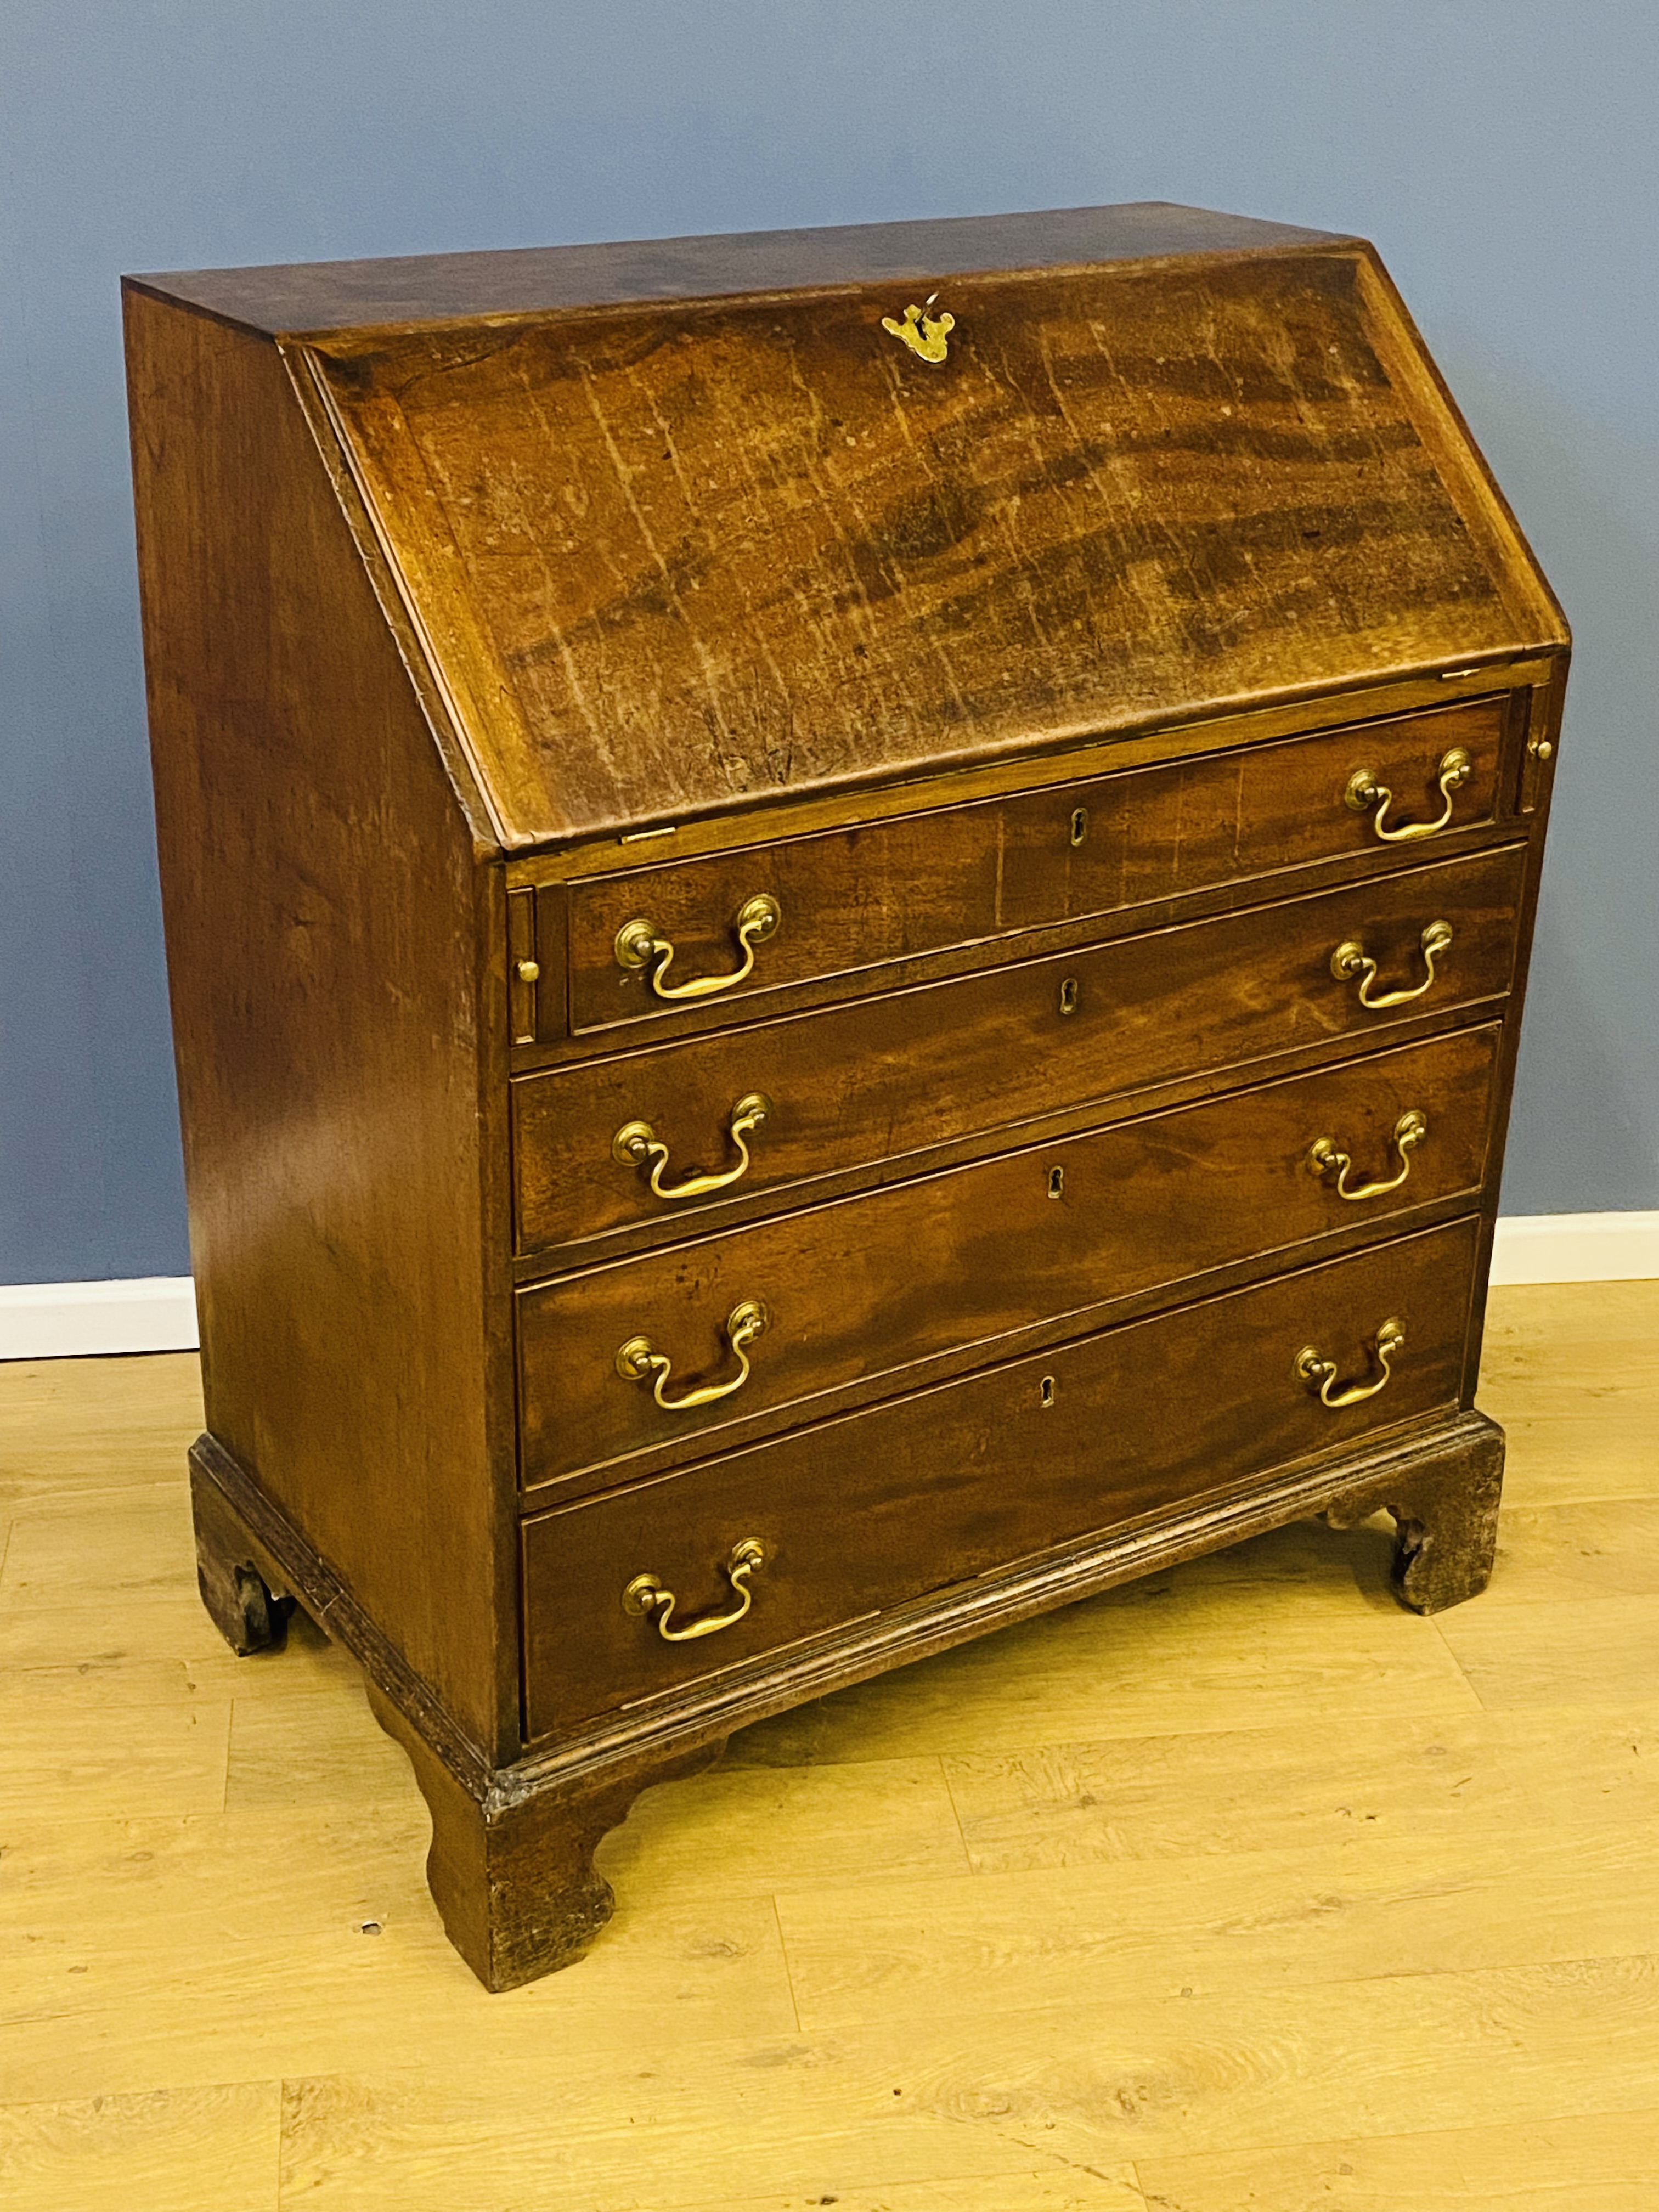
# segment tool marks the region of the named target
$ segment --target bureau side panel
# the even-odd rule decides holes
[[[481,1748],[511,1735],[497,1681],[498,1468],[491,1466],[485,1164],[493,1115],[481,1054],[481,945],[493,945],[499,874],[477,852],[277,353],[263,342],[130,294],[128,357],[148,681],[169,969],[209,1426],[325,1559]]]

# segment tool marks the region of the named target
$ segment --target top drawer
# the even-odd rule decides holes
[[[732,999],[1128,908],[1332,859],[1369,854],[1492,822],[1507,698],[1501,695],[1428,711],[787,841],[573,884],[569,890],[570,1029],[580,1034],[702,1006],[714,1013]]]

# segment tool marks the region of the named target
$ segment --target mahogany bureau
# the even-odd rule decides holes
[[[644,1785],[708,1762],[732,1729],[908,1660],[1292,1517],[1396,1516],[1400,1593],[1426,1611],[1477,1592],[1491,1569],[1503,1439],[1472,1405],[1507,1105],[1568,652],[1565,624],[1373,250],[1359,240],[1152,204],[978,220],[129,279],[126,292],[134,461],[159,830],[209,1425],[191,1456],[203,1596],[238,1650],[276,1641],[294,1600],[356,1656],[432,1808],[431,1885],[453,1942],[492,1989],[572,1960],[611,1910],[591,1852]]]

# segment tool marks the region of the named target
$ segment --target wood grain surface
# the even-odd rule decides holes
[[[192,1358],[0,1367],[0,1765],[12,1778],[0,1829],[0,2191],[16,2212],[219,2212],[228,2190],[252,2212],[465,2204],[471,2212],[793,2212],[830,2197],[852,2212],[1645,2212],[1659,2197],[1659,2030],[1650,1946],[1608,1953],[1618,1915],[1659,1908],[1650,1850],[1659,1737],[1650,1652],[1658,1292],[1632,1284],[1496,1291],[1481,1399],[1510,1431],[1510,1502],[1497,1577],[1478,1605],[1425,1621],[1380,1591],[1381,1532],[1292,1526],[747,1731],[723,1768],[647,1796],[600,1853],[623,1910],[582,1966],[504,1998],[487,1997],[449,1949],[418,1874],[428,1820],[404,1761],[368,1717],[356,1668],[301,1623],[281,1659],[232,1661],[196,1601],[182,1454],[202,1419]],[[205,1698],[234,1712],[212,1756],[167,1778],[173,1731]],[[1503,1613],[1513,1643],[1471,1686],[1448,1635]],[[1061,1978],[1042,1948],[1047,1927],[1109,1962]],[[798,1957],[836,2027],[803,2028],[791,1978]],[[1499,1707],[1486,1693],[1530,1651],[1529,1695]],[[1133,1916],[1083,1880],[1121,1869]],[[966,2004],[946,1960],[994,1986],[989,2002]],[[862,1983],[876,1930],[883,1990]]]
[[[1352,250],[960,277],[949,289],[956,326],[945,364],[918,362],[881,327],[902,303],[889,287],[325,341],[313,356],[361,482],[452,692],[512,848],[1028,750],[1212,708],[1564,643],[1562,622],[1427,373],[1391,291]]]
[[[553,313],[605,306],[958,273],[1008,265],[1036,268],[1123,259],[1265,252],[1344,242],[1329,233],[1173,204],[1155,202],[878,224],[836,226],[558,246],[133,276],[128,283],[270,335],[321,333],[325,330]]]
[[[1524,855],[1514,847],[1392,875],[1356,887],[989,969],[981,974],[560,1071],[514,1079],[513,1088],[519,1239],[525,1250],[665,1213],[636,1170],[613,1158],[611,1139],[624,1122],[645,1119],[679,1158],[708,1170],[727,1163],[720,1139],[737,1100],[758,1091],[773,1107],[752,1143],[753,1167],[740,1195],[908,1156],[922,1166],[927,1149],[1101,1103],[1179,1076],[1268,1072],[1274,1056],[1316,1045],[1326,1053],[1398,1036],[1401,1024],[1501,996],[1510,985]],[[1357,937],[1383,967],[1379,988],[1407,988],[1423,981],[1420,934],[1436,919],[1451,922],[1455,944],[1429,993],[1394,1010],[1369,1011],[1329,968],[1337,945]]]
[[[482,1082],[490,1048],[505,1048],[479,979],[495,885],[474,852],[465,820],[276,355],[252,339],[133,295],[128,301],[134,466],[164,912],[210,1425],[387,1620],[407,1656],[482,1744],[513,1724],[498,1680],[495,1446],[487,1403],[490,1348],[482,1257],[489,1240],[501,1085]]]
[[[836,1407],[835,1391],[885,1377],[888,1389],[928,1379],[938,1361],[967,1351],[1004,1357],[1033,1330],[1097,1327],[1119,1302],[1254,1258],[1259,1271],[1317,1255],[1322,1238],[1388,1236],[1415,1206],[1475,1204],[1484,1173],[1497,1030],[1487,1027],[1197,1107],[999,1157],[995,1161],[655,1253],[520,1294],[520,1466],[526,1488],[594,1468],[612,1482],[641,1451],[702,1452],[734,1423],[746,1437]],[[641,1332],[675,1364],[671,1397],[736,1373],[724,1334],[727,1316],[746,1297],[764,1303],[769,1326],[750,1350],[751,1376],[733,1395],[687,1413],[660,1411],[650,1389],[617,1375],[617,1347]],[[1401,1169],[1391,1136],[1402,1115],[1422,1111],[1429,1131],[1398,1191],[1350,1202],[1308,1164],[1311,1145],[1334,1131],[1355,1162],[1351,1182],[1388,1181]]]
[[[1066,1346],[689,1470],[530,1519],[524,1528],[528,1728],[532,1737],[695,1679],[1097,1529],[1103,1529],[1458,1402],[1474,1257],[1474,1226],[1466,1222]],[[750,1536],[766,1548],[749,1615],[735,1627],[689,1645],[664,1643],[653,1620],[623,1611],[623,1586],[648,1571],[677,1593],[682,1618],[728,1609],[732,1599],[720,1564]],[[1324,1407],[1295,1373],[1297,1352],[1310,1342],[1339,1360],[1344,1384],[1376,1379],[1370,1343],[1389,1316],[1402,1322],[1407,1344],[1385,1389],[1340,1412]]]
[[[732,918],[755,892],[775,897],[785,919],[758,951],[753,976],[699,1010],[717,1021],[733,1002],[804,980],[866,970],[955,945],[987,940],[1255,879],[1283,894],[1287,871],[1344,855],[1388,862],[1400,851],[1377,837],[1374,817],[1345,803],[1349,780],[1363,766],[1395,794],[1385,822],[1433,823],[1445,809],[1434,783],[1439,763],[1454,747],[1468,752],[1471,771],[1455,797],[1448,837],[1488,824],[1513,767],[1504,761],[1506,699],[1494,696],[1447,709],[1078,782],[699,861],[581,881],[569,891],[569,1024],[575,1034],[671,1013],[644,970],[621,967],[615,954],[619,930],[643,915],[677,948],[669,982],[728,973],[737,965]]]

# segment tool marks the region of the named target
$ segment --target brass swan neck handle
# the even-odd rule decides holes
[[[1435,921],[1424,928],[1419,939],[1426,971],[1424,981],[1415,986],[1373,995],[1379,964],[1367,954],[1360,939],[1346,940],[1334,951],[1330,963],[1330,972],[1340,982],[1359,978],[1358,1000],[1368,1011],[1383,1011],[1425,996],[1436,981],[1436,962],[1449,951],[1453,942],[1453,929],[1445,921]]]
[[[627,1340],[615,1354],[615,1371],[626,1381],[652,1382],[654,1401],[662,1411],[675,1413],[693,1411],[734,1395],[748,1381],[751,1370],[746,1347],[768,1328],[769,1316],[764,1305],[757,1299],[744,1299],[733,1308],[724,1326],[727,1344],[738,1363],[738,1373],[726,1382],[700,1386],[675,1399],[665,1395],[672,1370],[672,1358],[658,1351],[648,1338],[640,1334]]]
[[[695,1174],[671,1186],[663,1181],[670,1157],[669,1146],[658,1139],[650,1123],[641,1120],[630,1121],[617,1132],[611,1145],[612,1157],[623,1164],[650,1170],[649,1186],[654,1196],[665,1200],[679,1200],[706,1195],[727,1188],[742,1179],[750,1165],[750,1153],[745,1139],[763,1124],[772,1111],[771,1101],[757,1091],[738,1099],[732,1109],[726,1131],[738,1154],[738,1164],[723,1171]]]
[[[1389,842],[1415,841],[1438,835],[1451,826],[1455,793],[1474,774],[1474,760],[1466,749],[1458,745],[1446,751],[1438,764],[1435,782],[1444,803],[1440,816],[1431,821],[1387,827],[1384,818],[1395,796],[1389,787],[1379,782],[1369,767],[1357,769],[1349,780],[1344,795],[1346,806],[1361,813],[1374,809],[1373,827],[1379,840]]]
[[[657,1577],[647,1572],[633,1577],[623,1593],[623,1610],[635,1617],[654,1615],[659,1637],[670,1643],[687,1643],[725,1630],[747,1617],[754,1598],[749,1578],[765,1564],[766,1553],[761,1541],[750,1536],[736,1544],[722,1568],[738,1603],[728,1611],[704,1615],[677,1628],[669,1626],[678,1601],[676,1594],[664,1587]]]
[[[756,967],[756,947],[773,937],[781,927],[781,915],[778,902],[769,894],[758,894],[744,902],[734,919],[733,927],[743,958],[738,967],[725,974],[698,977],[672,986],[665,981],[678,950],[651,920],[640,916],[623,924],[613,944],[617,963],[627,971],[650,969],[650,988],[659,999],[671,1002],[694,1000],[727,990],[746,981]]]
[[[1351,1155],[1339,1148],[1333,1139],[1322,1136],[1316,1139],[1306,1156],[1308,1167],[1317,1177],[1327,1179],[1334,1173],[1337,1195],[1351,1202],[1377,1197],[1395,1191],[1407,1182],[1411,1168],[1411,1154],[1429,1133],[1426,1115],[1414,1108],[1399,1116],[1390,1139],[1401,1165],[1391,1179],[1372,1181],[1350,1188],[1347,1178],[1352,1164]]]
[[[1382,1323],[1374,1338],[1376,1362],[1382,1371],[1373,1382],[1352,1384],[1340,1390],[1334,1388],[1339,1370],[1337,1363],[1324,1357],[1314,1346],[1303,1346],[1294,1361],[1295,1373],[1310,1390],[1316,1391],[1322,1405],[1332,1410],[1340,1410],[1376,1396],[1391,1380],[1391,1362],[1405,1346],[1404,1328],[1397,1319],[1390,1318]]]

